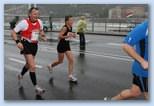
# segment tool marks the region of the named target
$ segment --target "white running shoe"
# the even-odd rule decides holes
[[[54,72],[53,71],[53,68],[50,63],[48,66],[47,64],[47,67],[50,73]]]
[[[115,100],[110,97],[104,97],[103,101],[104,99],[104,101]]]
[[[77,78],[75,76],[71,75],[69,75],[69,81],[75,83],[77,83]]]
[[[41,94],[45,93],[45,90],[40,87],[37,85],[36,84],[35,89],[36,93],[40,95]]]

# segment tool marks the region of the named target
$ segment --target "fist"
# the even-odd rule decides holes
[[[44,41],[47,41],[47,38],[46,37],[42,37],[43,42]]]
[[[21,50],[25,49],[24,48],[22,43],[20,41],[17,45],[17,47]]]
[[[141,64],[142,68],[144,69],[148,69],[148,62],[147,61],[143,61]]]

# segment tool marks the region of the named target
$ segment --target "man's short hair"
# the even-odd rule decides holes
[[[28,12],[29,15],[32,11],[33,10],[39,10],[39,8],[35,7],[31,7]]]

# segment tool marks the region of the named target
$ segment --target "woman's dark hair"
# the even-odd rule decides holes
[[[29,15],[32,11],[33,10],[39,10],[39,8],[35,7],[31,7],[28,12],[28,17]]]
[[[69,16],[65,16],[65,22],[69,20],[69,19],[73,17],[70,15]]]

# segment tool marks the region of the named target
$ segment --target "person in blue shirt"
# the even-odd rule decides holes
[[[135,60],[134,61],[132,65],[133,82],[131,87],[128,89],[126,89],[121,92],[117,95],[111,98],[111,100],[120,100],[132,98],[140,96],[143,92],[145,99],[148,99],[148,66],[149,68],[148,61],[148,20],[145,20],[145,21],[138,25],[130,32],[128,34],[125,38],[124,40],[124,44],[122,46],[123,50],[131,57]]]

